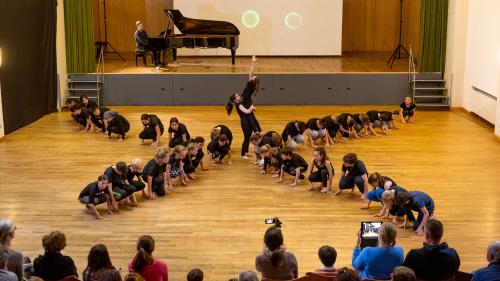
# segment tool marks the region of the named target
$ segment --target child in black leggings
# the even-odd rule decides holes
[[[334,170],[324,148],[319,147],[314,149],[313,156],[310,166],[310,174],[308,179],[311,183],[310,191],[314,188],[312,182],[322,182],[320,187],[322,193],[331,193],[331,187],[334,174]],[[314,171],[314,169],[315,168],[318,170]]]

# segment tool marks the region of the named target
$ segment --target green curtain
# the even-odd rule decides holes
[[[421,29],[420,38],[421,44],[418,68],[418,72],[444,72],[446,51],[447,22],[448,14],[448,0],[421,0],[421,12],[420,16],[421,24]]]
[[[66,47],[67,73],[92,73],[96,71],[95,56],[95,51],[93,33],[93,25],[92,0],[64,0],[65,39]]]

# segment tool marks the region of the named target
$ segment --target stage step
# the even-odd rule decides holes
[[[450,105],[446,103],[447,104],[443,103],[416,103],[415,105],[418,107],[450,107]]]
[[[103,81],[101,80],[97,80],[99,81],[95,80],[68,80],[68,83],[103,83]]]
[[[413,97],[418,98],[436,98],[445,99],[449,99],[449,96],[443,95],[417,95]]]
[[[102,89],[100,88],[68,88],[68,91],[99,91]]]
[[[424,91],[433,90],[444,90],[442,91],[449,90],[445,87],[426,87],[418,88],[420,87],[416,87],[412,89],[416,90],[420,90]]]
[[[439,83],[437,82],[442,83],[446,81],[443,79],[418,79],[414,80],[411,80],[415,82],[419,82],[434,83]]]

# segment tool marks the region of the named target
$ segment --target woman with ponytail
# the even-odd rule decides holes
[[[253,114],[253,112],[256,108],[252,105],[248,108],[244,107],[242,103],[242,96],[236,93],[231,95],[226,105],[226,110],[229,116],[234,108],[235,107],[238,114],[240,118],[241,127],[244,135],[244,140],[242,144],[241,155],[242,159],[248,159],[248,153],[250,138],[253,132],[260,133],[261,131],[260,125],[258,123]]]
[[[283,244],[283,236],[280,228],[276,226],[268,228],[264,237],[264,242],[265,246],[262,254],[256,257],[256,270],[262,273],[262,278],[281,280],[290,280],[298,278],[298,268],[297,261],[293,253],[287,252],[285,247]]]
[[[369,201],[361,209],[368,209],[370,205],[371,201],[382,202],[382,194],[385,190],[389,190],[389,189],[398,185],[391,178],[384,176],[377,172],[376,172],[369,175],[368,180],[369,185],[372,187],[372,190],[368,192],[367,197]]]
[[[168,269],[166,264],[160,260],[154,258],[152,254],[154,250],[155,243],[152,237],[148,235],[142,235],[137,242],[137,253],[133,260],[129,262],[128,268],[130,272],[134,272],[138,273],[147,281],[168,281]]]

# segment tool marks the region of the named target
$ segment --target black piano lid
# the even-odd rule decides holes
[[[200,19],[195,19],[184,17],[180,11],[176,9],[165,9],[164,11],[167,16],[171,18],[171,19],[182,34],[197,34],[204,35],[202,34],[211,35],[239,35],[240,33],[239,29],[233,24],[229,22],[223,21],[206,20]]]

